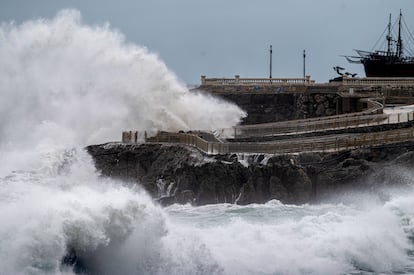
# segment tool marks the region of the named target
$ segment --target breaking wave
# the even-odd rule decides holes
[[[18,25],[3,23],[0,29],[0,143],[0,274],[309,274],[413,274],[414,204],[413,191],[391,194],[387,200],[372,200],[369,195],[360,203],[292,206],[273,201],[263,205],[240,206],[221,204],[198,207],[174,205],[163,209],[136,185],[103,178],[96,172],[90,157],[82,148],[85,144],[119,139],[120,131],[130,128],[153,130],[204,129],[225,128],[237,123],[244,113],[235,106],[187,90],[155,55],[143,48],[125,42],[121,34],[106,26],[87,26],[82,24],[78,11],[64,11],[52,20],[39,19]]]
[[[238,123],[245,113],[235,105],[201,94],[189,91],[155,54],[149,52],[146,48],[127,43],[121,33],[112,29],[107,25],[90,26],[82,24],[80,13],[74,10],[61,11],[53,20],[40,19],[17,25],[10,23],[3,23],[0,28],[0,91],[2,98],[0,105],[0,135],[3,140],[29,142],[28,138],[35,134],[37,139],[44,136],[60,139],[60,143],[69,141],[84,145],[93,143],[120,140],[121,131],[129,129],[154,131],[161,130],[209,130],[230,127]]]

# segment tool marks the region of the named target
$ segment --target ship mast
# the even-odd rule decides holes
[[[391,52],[392,37],[391,34],[391,14],[390,12],[389,19],[388,30],[388,34],[386,38],[388,43],[387,48],[387,55],[389,56]]]
[[[401,23],[402,13],[400,9],[399,25],[398,33],[397,46],[397,56],[400,57],[401,57],[402,53],[402,46],[401,29]]]

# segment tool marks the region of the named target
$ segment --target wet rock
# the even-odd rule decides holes
[[[112,144],[87,146],[88,151],[94,158],[96,167],[105,176],[117,178],[141,185],[156,199],[163,205],[178,203],[190,203],[196,205],[216,203],[236,203],[240,204],[261,203],[276,199],[284,203],[299,204],[317,201],[327,196],[347,190],[375,190],[386,185],[398,185],[412,183],[408,177],[410,169],[414,166],[414,142],[395,146],[361,149],[336,153],[305,153],[297,155],[266,155],[267,162],[263,162],[265,155],[250,156],[249,167],[241,165],[236,154],[229,155],[207,156],[190,147],[147,144],[136,145]]]
[[[414,152],[412,151],[404,153],[396,158],[393,162],[394,164],[399,165],[405,166],[412,167],[414,166]]]

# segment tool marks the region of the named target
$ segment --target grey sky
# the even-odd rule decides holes
[[[307,73],[320,82],[336,76],[331,67],[338,65],[345,67],[348,71],[363,74],[362,66],[349,64],[340,55],[353,54],[353,49],[371,50],[386,26],[389,12],[396,17],[401,7],[410,30],[414,32],[414,0],[221,0],[125,0],[121,1],[99,0],[72,1],[68,0],[0,0],[0,21],[14,21],[18,23],[29,19],[42,17],[51,18],[62,8],[75,8],[81,12],[84,23],[91,24],[109,22],[111,26],[124,34],[128,42],[146,46],[150,51],[158,53],[161,58],[178,77],[189,84],[198,84],[200,75],[211,77],[232,77],[236,74],[246,77],[269,77],[269,45],[273,44],[273,77],[300,77],[302,73],[302,50],[307,49]]]

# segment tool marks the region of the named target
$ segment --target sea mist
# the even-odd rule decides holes
[[[362,204],[356,203],[291,206],[272,201],[266,204],[242,206],[223,204],[195,207],[188,205],[175,205],[162,209],[136,184],[102,178],[95,169],[91,157],[82,149],[87,144],[119,140],[121,131],[128,129],[156,131],[161,130],[211,129],[232,127],[245,114],[238,107],[213,98],[189,92],[154,54],[142,47],[126,43],[123,35],[106,25],[88,26],[82,23],[79,12],[67,9],[51,20],[39,19],[20,24],[2,23],[0,30],[0,274],[260,274],[413,274],[414,203],[412,190],[390,194],[386,200],[371,202],[368,195]],[[413,175],[409,170],[406,184],[412,184]]]

